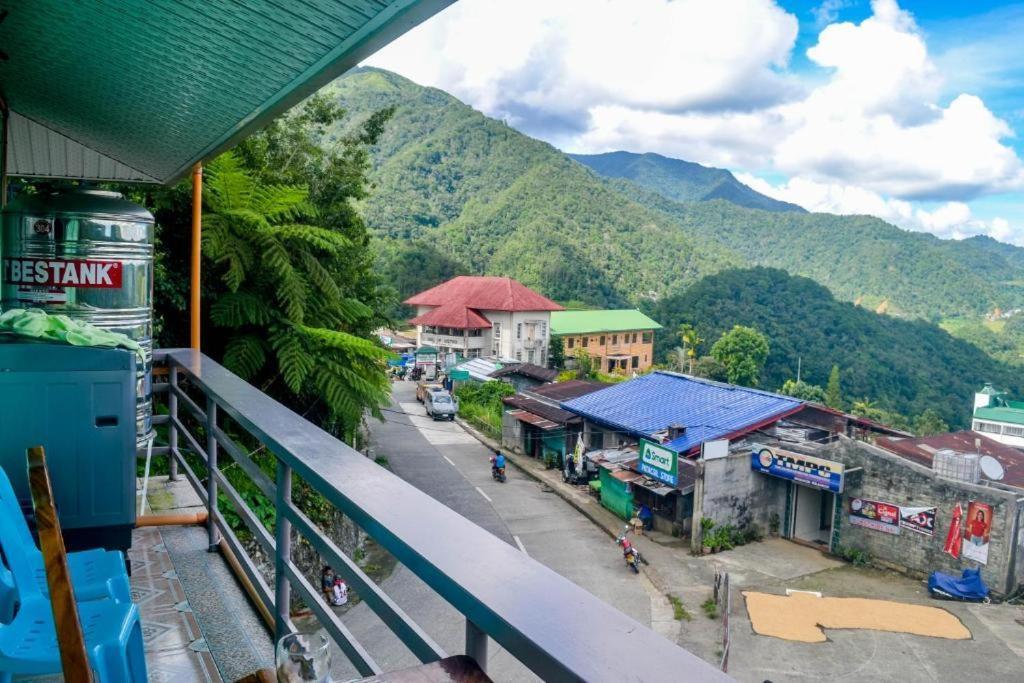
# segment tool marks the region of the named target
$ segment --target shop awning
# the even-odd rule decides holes
[[[70,2],[66,0],[13,0],[3,3],[4,14],[0,26],[0,89],[5,107],[11,112],[6,153],[8,175],[170,183],[183,176],[196,163],[229,148],[391,41],[455,0],[247,0],[206,0],[192,3],[137,0]]]
[[[563,426],[547,419],[524,410],[509,411],[509,415],[514,417],[518,420],[532,425],[544,430],[554,430]]]

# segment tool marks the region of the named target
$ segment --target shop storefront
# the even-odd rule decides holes
[[[785,503],[781,518],[781,530],[783,537],[825,549],[831,550],[833,525],[836,513],[837,497],[843,490],[845,469],[842,463],[773,447],[754,445],[751,454],[751,469],[756,472],[785,481]]]

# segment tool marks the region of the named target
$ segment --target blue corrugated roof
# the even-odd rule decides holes
[[[686,433],[665,445],[683,454],[703,442],[715,439],[761,424],[774,417],[783,415],[802,405],[802,401],[787,396],[666,372],[659,371],[562,403],[564,409],[617,430],[648,438],[674,424],[686,426]]]

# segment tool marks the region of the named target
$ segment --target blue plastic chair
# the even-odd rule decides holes
[[[20,512],[12,516],[10,505],[0,505],[0,546],[6,558],[18,597],[18,609],[9,624],[0,625],[0,683],[9,683],[15,675],[41,675],[61,672],[62,668],[50,601],[37,584],[31,550],[39,552],[31,542],[29,548],[20,547],[24,540],[20,527],[25,524]],[[145,682],[147,678],[143,639],[138,609],[133,603],[108,600],[98,600],[77,603],[82,629],[90,662],[100,682]]]
[[[68,563],[76,598],[78,602],[108,599],[123,602],[131,602],[130,585],[122,552],[100,549],[68,553]],[[12,521],[12,537],[7,544],[13,547],[4,552],[22,552],[27,554],[35,584],[44,597],[48,597],[49,593],[42,553],[36,546],[24,517],[9,479],[0,467],[0,513],[9,516]],[[18,597],[11,574],[0,565],[0,623],[8,623],[13,615],[13,605],[17,603]]]

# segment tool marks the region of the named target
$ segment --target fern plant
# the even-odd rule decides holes
[[[338,231],[316,225],[317,216],[305,185],[271,184],[258,181],[234,152],[227,152],[206,167],[203,250],[226,289],[210,307],[210,320],[226,333],[223,363],[242,378],[260,383],[265,390],[278,389],[277,381],[304,403],[323,401],[331,418],[350,434],[366,410],[378,416],[389,395],[389,385],[385,370],[388,353],[376,343],[345,330],[364,328],[374,312],[367,305],[344,294],[332,271],[343,268],[353,243]]]

